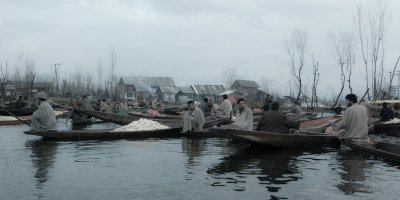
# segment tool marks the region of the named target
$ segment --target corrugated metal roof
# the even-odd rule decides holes
[[[187,87],[177,87],[178,92],[180,92],[188,94],[194,94],[195,92],[191,86]]]
[[[126,85],[141,85],[156,86],[171,87],[175,87],[175,85],[174,80],[170,77],[133,77],[123,76],[121,78]]]
[[[194,85],[192,86],[196,92],[196,94],[207,94],[218,95],[225,91],[225,89],[223,85]]]
[[[178,93],[178,90],[176,88],[172,87],[159,87],[160,91],[163,93],[167,93],[174,94]]]
[[[259,86],[255,81],[247,80],[234,80],[236,81],[232,84],[234,85],[236,84],[242,87],[257,88],[259,88]]]

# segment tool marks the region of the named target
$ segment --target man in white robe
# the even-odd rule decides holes
[[[205,122],[205,118],[203,113],[200,109],[195,106],[193,101],[191,100],[189,101],[188,102],[188,112],[184,115],[183,120],[183,132],[197,131],[201,131],[203,130],[203,126]]]
[[[218,114],[218,116],[226,118],[231,119],[232,113],[232,106],[231,102],[227,99],[229,97],[225,94],[221,97],[223,97],[223,101],[220,106],[219,106],[217,110]]]
[[[250,108],[247,107],[243,98],[239,98],[237,102],[238,104],[239,109],[237,110],[234,122],[230,125],[227,127],[232,128],[233,128],[251,131],[253,130],[253,113]]]
[[[351,139],[364,140],[368,140],[368,120],[367,111],[365,107],[357,104],[357,97],[353,94],[349,94],[345,97],[348,107],[345,111],[342,120],[337,124],[333,128],[334,131],[338,130],[339,138],[342,139]]]
[[[31,126],[33,130],[55,130],[57,129],[57,125],[55,113],[53,109],[49,103],[47,101],[47,94],[43,92],[38,92],[37,97],[39,101],[39,106],[37,110],[33,113],[32,118],[32,122]]]

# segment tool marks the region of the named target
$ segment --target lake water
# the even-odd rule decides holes
[[[322,199],[399,199],[400,165],[376,159],[366,155],[361,155],[344,146],[339,149],[321,148],[302,150],[284,150],[280,151],[256,148],[241,143],[231,142],[226,139],[161,139],[92,141],[61,141],[43,140],[39,137],[23,134],[23,130],[29,130],[26,125],[0,127],[0,199],[8,200],[15,199],[44,199],[48,200],[83,199],[109,200],[114,199],[163,199],[167,200],[186,199]],[[90,129],[116,127],[111,124],[98,124],[86,127]],[[65,125],[65,119],[59,119],[59,128],[64,129],[71,129],[70,124]],[[400,144],[398,138],[382,137],[374,137]]]

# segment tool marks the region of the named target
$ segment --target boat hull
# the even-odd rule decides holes
[[[341,144],[337,136],[324,134],[287,134],[266,132],[254,131],[249,131],[233,129],[227,129],[223,132],[227,135],[232,139],[233,139],[249,143],[251,144],[262,145],[266,147],[285,149],[302,148],[317,147],[335,145]]]
[[[355,142],[351,140],[348,140],[344,143],[352,149],[359,152],[363,153],[367,153],[388,160],[400,162],[400,145],[393,144],[389,143],[380,142],[376,142],[375,145],[369,145],[364,143],[356,142]]]

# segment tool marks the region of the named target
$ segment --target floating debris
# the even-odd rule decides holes
[[[140,120],[134,121],[129,124],[115,129],[110,132],[129,132],[138,131],[155,130],[166,129],[171,128],[167,126],[159,123],[155,121],[150,120],[141,118]]]

